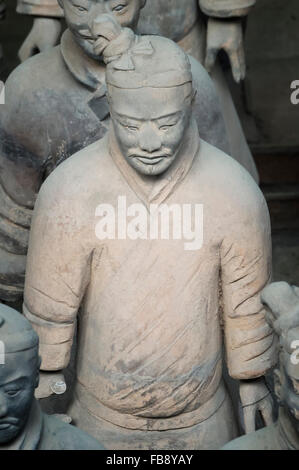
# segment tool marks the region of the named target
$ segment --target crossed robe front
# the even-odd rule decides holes
[[[77,316],[78,322],[77,368],[74,401],[69,412],[78,426],[101,441],[109,449],[188,449],[219,448],[235,436],[235,432],[231,406],[222,381],[222,322],[226,347],[226,359],[230,375],[236,379],[249,379],[261,376],[275,363],[273,334],[265,319],[260,293],[269,280],[271,269],[271,250],[269,216],[264,198],[249,174],[231,158],[200,139],[193,119],[178,157],[166,173],[156,178],[144,178],[132,169],[121,154],[111,126],[108,135],[64,162],[51,174],[41,188],[34,212],[28,255],[24,303],[24,313],[39,335],[43,371],[61,370],[68,365]],[[140,204],[148,209],[149,204],[203,204],[203,246],[195,251],[185,250],[185,239],[116,238],[101,239],[96,236],[97,208],[101,203],[116,207],[119,195],[125,197],[127,205]],[[219,283],[222,291],[223,317],[219,312]]]

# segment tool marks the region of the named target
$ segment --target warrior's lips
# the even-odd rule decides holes
[[[18,425],[19,421],[18,419],[11,417],[10,418],[6,418],[2,420],[0,420],[0,430],[7,429],[9,427],[14,426],[14,427]]]
[[[164,158],[169,158],[169,155],[165,156],[161,156],[149,157],[135,155],[131,157],[134,158],[135,158],[143,163],[147,165],[156,165],[160,163],[162,161],[166,159]]]
[[[13,426],[15,427],[16,425],[14,423],[4,422],[5,423],[0,423],[0,431],[3,430],[5,430]]]
[[[95,38],[93,36],[80,33],[81,32],[76,33],[80,36],[80,38],[89,42],[92,44],[95,42]]]

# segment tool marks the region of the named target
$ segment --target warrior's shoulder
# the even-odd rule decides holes
[[[44,89],[55,87],[55,84],[61,84],[61,80],[66,74],[66,70],[60,50],[60,45],[43,52],[35,55],[25,61],[15,68],[6,81],[7,92],[10,91],[19,95]]]
[[[104,450],[104,447],[97,441],[86,433],[72,425],[64,423],[63,421],[54,416],[44,415],[44,427],[40,447],[41,450]]]
[[[46,179],[41,188],[40,193],[47,198],[54,194],[58,197],[67,199],[71,198],[75,195],[83,197],[89,193],[95,188],[100,188],[105,179],[111,165],[111,161],[108,148],[108,140],[106,136],[101,139],[89,145],[73,155],[60,164]]]
[[[277,437],[277,426],[278,425],[274,424],[269,426],[238,438],[226,444],[221,450],[279,450],[279,445]]]
[[[219,149],[202,140],[201,140],[197,163],[197,169],[200,180],[213,192],[219,194],[224,205],[229,201],[233,205],[242,207],[242,210],[246,208],[258,209],[265,206],[265,202],[264,197],[260,189],[248,171],[234,159]]]

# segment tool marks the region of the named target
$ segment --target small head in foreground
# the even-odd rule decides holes
[[[126,28],[120,30],[103,50],[103,57],[107,65],[106,74],[107,89],[114,134],[122,154],[128,163],[138,172],[144,175],[157,176],[166,171],[176,159],[184,145],[184,140],[191,121],[194,93],[192,83],[192,74],[189,59],[185,52],[171,40],[156,36],[135,36],[130,29]],[[112,20],[107,18],[108,24]]]
[[[99,59],[99,53],[96,46],[102,33],[102,23],[100,19],[103,14],[109,14],[113,16],[121,26],[135,29],[139,19],[140,11],[144,6],[147,0],[58,0],[59,4],[63,8],[66,21],[68,27],[73,34],[76,41],[87,55],[95,59]]]
[[[1,350],[0,359],[0,444],[8,443],[17,437],[26,425],[34,397],[35,388],[38,387],[40,359],[38,355],[38,337],[25,317],[16,311],[4,305],[0,304],[0,344]]]
[[[287,414],[293,429],[297,434],[299,443],[299,289],[284,282],[278,282],[272,284],[265,288],[262,294],[262,301],[268,310],[268,321],[273,327],[280,338],[279,368],[274,371],[275,385],[275,393],[281,406],[283,406]]]

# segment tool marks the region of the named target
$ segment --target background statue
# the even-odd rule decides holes
[[[1,344],[0,367],[0,450],[100,450],[104,449],[99,443],[82,431],[70,425],[64,423],[59,419],[53,416],[49,416],[42,413],[38,404],[34,397],[34,391],[38,385],[40,360],[38,353],[38,337],[27,320],[18,312],[0,303],[0,340]]]
[[[188,56],[173,41],[156,36],[135,37],[130,29],[121,30],[112,18],[105,14],[99,19],[101,33],[95,46],[107,62],[106,79],[112,123],[106,136],[62,163],[43,184],[36,203],[30,238],[23,311],[40,336],[42,363],[46,382],[50,375],[60,377],[69,360],[77,318],[79,322],[75,390],[69,414],[79,426],[101,441],[109,449],[214,449],[237,434],[231,403],[222,378],[222,320],[219,314],[219,281],[222,288],[227,364],[231,377],[240,381],[240,398],[247,411],[244,424],[248,430],[258,410],[267,423],[271,422],[271,399],[262,376],[275,362],[275,342],[260,301],[260,292],[270,279],[271,251],[269,216],[264,198],[249,174],[231,158],[200,139],[193,112],[195,90]],[[203,231],[203,245],[189,246],[184,237],[149,236],[148,212],[171,210],[163,228],[178,227],[177,220],[171,220],[172,208],[203,204],[204,224],[197,209],[190,214],[190,226],[197,228],[195,242],[199,242]],[[118,217],[129,219],[126,229]]]
[[[0,108],[0,299],[11,302],[20,299],[23,293],[25,267],[31,216],[36,196],[42,183],[49,173],[60,163],[74,153],[104,136],[109,125],[109,109],[106,96],[105,67],[96,47],[101,28],[97,17],[108,9],[123,26],[136,27],[144,0],[128,0],[125,12],[111,9],[115,6],[115,0],[110,0],[103,3],[96,0],[89,0],[90,10],[85,10],[81,5],[87,1],[77,0],[73,3],[69,0],[62,0],[61,4],[65,10],[65,17],[69,27],[63,34],[60,46],[35,56],[15,69],[6,82],[6,106]],[[208,142],[227,152],[229,146],[224,122],[216,92],[208,73],[195,59],[191,58],[192,69],[196,91],[194,111],[201,137]]]
[[[44,52],[58,43],[62,27],[60,19],[63,15],[63,12],[56,0],[18,0],[17,5],[17,12],[28,15],[32,15],[35,17],[33,21],[33,26],[26,39],[19,50],[19,57],[22,62],[33,55],[38,52]]]
[[[272,284],[264,289],[262,296],[262,301],[269,310],[268,315],[268,320],[274,328],[280,339],[279,367],[274,371],[275,387],[275,391],[279,404],[279,412],[278,421],[274,424],[258,431],[247,435],[233,441],[225,446],[224,449],[231,450],[299,450],[299,288],[287,284],[282,282]]]
[[[154,34],[167,37],[177,42],[187,53],[191,55],[204,65],[211,74],[220,99],[229,141],[229,148],[228,153],[246,168],[258,183],[258,173],[240,122],[228,87],[220,66],[217,62],[217,55],[220,50],[224,50],[228,55],[234,79],[238,82],[245,77],[246,69],[243,39],[243,20],[257,0],[148,0],[140,16],[138,31],[142,34]],[[26,59],[36,47],[40,50],[44,50],[46,40],[53,45],[53,33],[57,28],[57,40],[59,33],[57,27],[58,21],[49,17],[54,16],[63,16],[63,12],[56,0],[35,0],[32,6],[32,0],[19,0],[18,11],[38,15],[42,12],[48,19],[35,18],[33,29],[21,49],[22,60]],[[128,8],[125,2],[113,2],[114,10]],[[87,3],[83,0],[82,9]],[[138,4],[138,0],[133,1]]]

